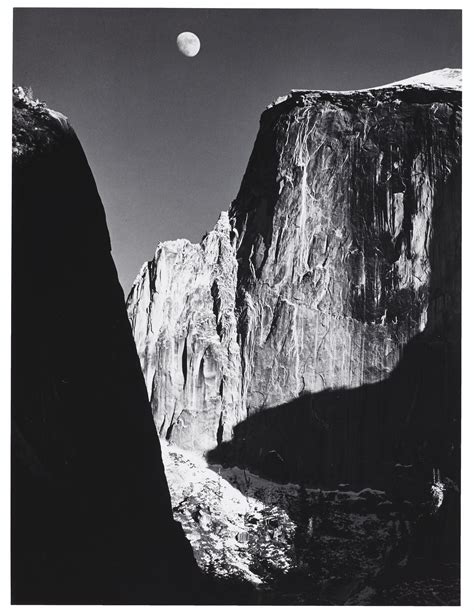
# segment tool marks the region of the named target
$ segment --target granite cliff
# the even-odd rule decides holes
[[[197,245],[183,239],[158,245],[154,259],[142,267],[128,299],[128,310],[159,435],[181,446],[206,451],[225,439],[230,439],[233,425],[243,419],[241,389],[241,359],[237,336],[237,323],[235,303],[238,264],[235,255],[235,243],[227,214],[222,213],[214,229],[205,236],[201,244]]]
[[[196,603],[200,596],[200,576],[189,545],[179,525],[174,522],[159,443],[113,260],[104,211],[89,165],[68,119],[15,88],[13,102],[12,398],[12,602],[17,604]]]
[[[230,209],[198,246],[183,239],[158,245],[154,258],[143,266],[128,297],[128,311],[158,431],[172,443],[207,454],[213,461],[251,465],[276,477],[338,483],[342,478],[363,483],[383,479],[379,465],[422,464],[425,476],[435,464],[458,477],[459,430],[461,70],[445,69],[382,87],[361,91],[294,91],[270,105],[261,117],[259,133],[239,192]]]

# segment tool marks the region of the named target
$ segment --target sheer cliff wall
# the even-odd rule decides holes
[[[316,394],[338,389],[355,390],[386,381],[397,371],[408,345],[416,340],[449,342],[453,356],[459,349],[460,281],[460,225],[461,93],[457,85],[435,86],[415,82],[356,92],[295,91],[263,112],[256,141],[237,199],[199,246],[181,240],[160,245],[153,260],[143,266],[128,299],[129,313],[159,432],[178,445],[203,451],[231,441],[235,425],[258,414],[263,422],[270,411],[303,396]],[[295,408],[293,418],[297,424],[300,412]],[[259,453],[267,446],[258,441]],[[299,439],[306,437],[302,426]]]

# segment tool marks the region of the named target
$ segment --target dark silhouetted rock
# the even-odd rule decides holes
[[[27,98],[19,88],[15,90],[13,113],[13,291],[12,332],[12,599],[14,603],[189,603],[197,601],[198,574],[190,546],[174,520],[155,427],[113,260],[103,207],[83,150],[66,118]]]

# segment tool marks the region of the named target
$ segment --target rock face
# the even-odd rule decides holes
[[[459,126],[456,105],[441,102],[445,94],[398,88],[358,94],[299,93],[264,114],[254,151],[238,197],[231,207],[231,218],[238,233],[240,336],[244,377],[243,394],[249,410],[278,405],[305,392],[340,387],[352,388],[383,380],[394,368],[406,343],[426,327],[431,277],[430,247],[433,236],[433,206],[459,160]]]
[[[240,352],[237,342],[237,323],[235,309],[237,274],[237,262],[227,213],[222,213],[214,229],[206,235],[199,246],[184,240],[162,243],[157,249],[154,259],[143,266],[128,299],[129,314],[159,435],[179,445],[205,451],[222,441],[230,438],[233,424],[242,420]]]
[[[190,546],[174,520],[157,436],[113,260],[103,207],[82,148],[66,118],[25,96],[21,88],[14,89],[13,126],[12,447],[12,602],[19,604],[126,603],[196,603],[198,574]]]
[[[350,465],[380,460],[376,452],[362,459],[359,446],[395,432],[391,445],[399,445],[404,425],[418,423],[408,454],[412,459],[421,448],[435,444],[431,426],[451,428],[444,443],[458,448],[459,406],[460,228],[461,107],[460,70],[447,69],[381,88],[353,92],[294,91],[268,108],[262,116],[258,135],[237,199],[199,246],[181,241],[159,245],[154,259],[143,267],[129,295],[128,310],[159,433],[180,446],[201,451],[228,446],[239,422],[253,423],[246,430],[239,426],[244,444],[239,446],[239,458],[251,455],[256,463],[274,449],[284,462],[307,446],[297,465],[334,464],[343,447],[349,448],[333,478],[343,478]],[[320,407],[324,414],[317,445],[307,435]],[[300,403],[288,412],[278,438],[277,411],[299,398]],[[343,413],[333,409],[338,397],[326,394],[345,389]],[[445,384],[440,405],[432,390],[440,375]],[[310,399],[308,423],[300,418],[307,395]],[[295,438],[290,449],[284,441],[289,426]],[[428,396],[436,405],[430,415]],[[387,399],[396,404],[385,412]]]

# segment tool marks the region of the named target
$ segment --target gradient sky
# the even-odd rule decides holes
[[[226,210],[236,195],[258,130],[260,113],[274,99],[293,88],[316,89],[349,89],[376,86],[443,67],[461,68],[461,11],[416,10],[248,10],[178,9],[25,9],[14,10],[14,82],[32,88],[35,95],[70,118],[88,157],[106,211],[114,257],[126,295],[142,263],[153,256],[158,241],[185,237],[196,243],[214,224],[221,210]],[[186,58],[177,51],[176,36],[187,29],[201,37],[201,51],[195,58]]]

